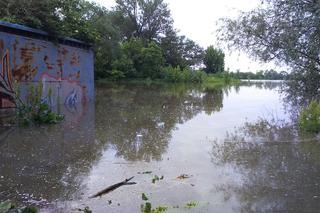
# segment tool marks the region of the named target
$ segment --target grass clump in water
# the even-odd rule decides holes
[[[168,209],[168,207],[162,206],[157,207],[153,209],[152,210],[152,206],[150,202],[148,202],[142,205],[141,206],[141,213],[163,213],[167,211]]]
[[[61,113],[60,115],[60,110],[59,105],[57,112],[53,112],[50,105],[50,101],[52,98],[52,89],[48,89],[47,95],[44,98],[42,95],[43,91],[43,87],[41,82],[37,83],[39,84],[33,85],[27,85],[26,92],[26,101],[21,101],[19,93],[17,88],[16,91],[16,103],[17,107],[16,111],[19,124],[26,126],[33,124],[55,124],[60,122],[65,118]],[[58,96],[57,101],[58,106],[60,101]]]
[[[25,213],[36,213],[38,212],[36,208],[31,206],[28,207],[18,208],[12,203],[10,201],[6,201],[4,202],[0,202],[0,213],[12,212]]]
[[[186,203],[185,208],[189,209],[193,208],[197,206],[197,203],[193,201]]]
[[[314,100],[312,100],[308,106],[302,110],[299,116],[298,123],[299,128],[302,132],[307,133],[314,133],[316,134],[320,132],[320,104],[318,101]]]

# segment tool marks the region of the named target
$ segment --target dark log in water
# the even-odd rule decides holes
[[[116,184],[110,186],[94,195],[88,198],[92,198],[101,197],[101,196],[111,192],[120,187],[126,185],[134,185],[137,183],[133,182],[128,182],[134,178],[135,177],[132,177]]]

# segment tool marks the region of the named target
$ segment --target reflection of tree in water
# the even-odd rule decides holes
[[[119,157],[123,157],[128,160],[143,160],[147,161],[154,160],[161,160],[162,154],[166,151],[172,132],[177,124],[186,122],[204,110],[208,114],[218,111],[222,108],[223,93],[222,89],[207,89],[200,86],[194,86],[166,84],[167,85],[137,85],[115,86],[99,88],[97,92],[98,99],[96,104],[97,124],[97,134],[100,139],[109,143],[116,150]]]
[[[280,125],[264,121],[260,121],[255,124],[247,124],[236,132],[227,135],[223,143],[215,143],[213,150],[213,162],[222,166],[230,165],[234,168],[235,172],[241,174],[242,179],[240,184],[231,184],[218,187],[217,190],[221,190],[225,192],[226,198],[235,195],[240,202],[240,208],[239,212],[315,212],[319,211],[320,203],[320,157],[320,144],[318,139],[310,139],[306,142],[297,142],[297,137],[295,133],[292,134],[294,128],[289,125]]]
[[[284,83],[283,81],[271,81],[265,80],[267,81],[261,80],[253,80],[251,81],[243,81],[241,82],[241,86],[252,87],[254,87],[260,89],[265,89],[272,90],[279,89],[283,87]]]
[[[212,114],[214,112],[219,112],[223,107],[223,103],[224,91],[220,89],[214,88],[206,88],[204,92],[203,100],[203,104],[204,110],[208,115]]]
[[[93,162],[97,161],[102,154],[102,149],[103,145],[94,140],[94,115],[91,110],[81,119],[80,123],[72,127],[61,124],[62,125],[11,129],[8,134],[1,135],[0,140],[0,201],[9,199],[15,202],[29,201],[32,194],[35,200],[45,199],[50,202],[59,199],[64,199],[68,200],[81,197],[81,190],[82,179],[90,170]]]

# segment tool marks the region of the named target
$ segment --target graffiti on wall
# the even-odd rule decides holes
[[[11,108],[15,107],[14,94],[12,78],[10,67],[10,54],[9,50],[6,50],[4,54],[0,54],[2,55],[1,60],[1,64],[0,83],[0,107],[3,108]]]
[[[93,78],[91,80],[91,73],[93,77],[93,66],[91,69],[92,52],[69,46],[63,45],[59,45],[46,41],[38,40],[17,36],[6,37],[5,33],[0,33],[0,57],[1,61],[0,66],[0,108],[12,108],[16,107],[14,100],[15,96],[13,82],[19,82],[20,92],[21,96],[26,95],[26,85],[38,82],[42,82],[42,93],[43,101],[47,101],[50,106],[54,106],[58,104],[64,104],[70,112],[82,111],[83,106],[76,106],[80,103],[85,104],[89,95],[89,99],[93,99],[93,94],[88,92],[88,86],[93,92]],[[52,97],[47,97],[50,90],[52,93]],[[20,97],[23,101],[25,97]]]

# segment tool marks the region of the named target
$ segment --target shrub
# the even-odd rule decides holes
[[[312,101],[311,101],[309,105],[301,111],[298,121],[298,125],[300,129],[302,132],[313,133],[319,133],[320,131],[320,103],[314,100]]]
[[[168,82],[176,83],[183,82],[202,83],[205,79],[207,77],[206,73],[205,73],[201,71],[194,71],[186,68],[181,70],[179,66],[174,68],[170,66],[163,69],[164,80]]]
[[[125,78],[125,76],[123,72],[118,70],[113,69],[110,73],[110,79],[113,81],[115,81]]]

